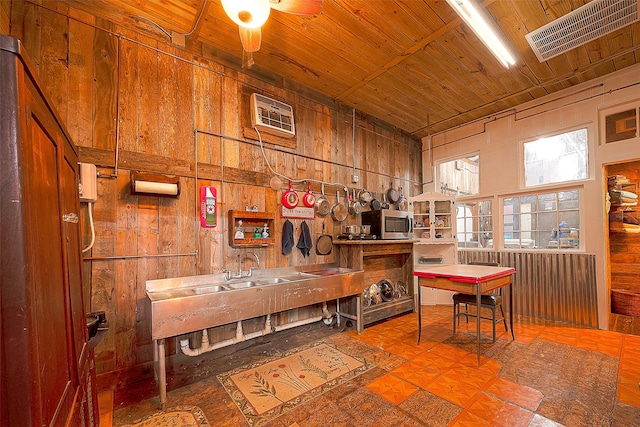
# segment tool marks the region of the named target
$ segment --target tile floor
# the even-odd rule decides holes
[[[169,375],[168,406],[195,405],[201,407],[213,426],[241,426],[247,423],[214,376],[259,358],[318,340],[328,340],[351,354],[366,358],[377,365],[372,370],[273,420],[266,425],[271,427],[308,426],[527,426],[531,427],[572,426],[640,426],[640,336],[536,322],[529,319],[515,319],[515,341],[499,326],[496,344],[491,342],[490,322],[482,321],[481,365],[477,366],[475,322],[461,323],[460,332],[452,336],[451,306],[424,306],[421,344],[417,344],[417,314],[406,314],[369,326],[359,335],[351,328],[328,328],[320,323],[277,333],[252,346],[222,356],[213,353],[203,356],[187,379],[178,384],[177,372]],[[102,427],[121,426],[158,410],[158,402],[153,382],[144,385],[100,394]]]

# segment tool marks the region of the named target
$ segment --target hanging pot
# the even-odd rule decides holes
[[[290,179],[289,184],[289,189],[284,192],[282,196],[282,202],[285,207],[289,209],[293,209],[298,206],[299,201],[299,197],[297,193],[293,189],[292,182]]]
[[[314,207],[316,201],[316,197],[313,193],[311,187],[311,182],[309,181],[307,182],[308,186],[308,191],[304,194],[303,198],[303,202],[306,207]]]
[[[316,200],[315,205],[316,214],[320,217],[326,217],[330,213],[331,209],[331,205],[328,199],[326,198],[324,190],[324,182],[321,185],[321,196]]]
[[[337,203],[333,206],[331,214],[333,219],[338,222],[344,221],[347,217],[348,213],[348,209],[345,203],[340,202],[340,191],[337,191]]]
[[[353,199],[350,194],[349,197],[349,202],[350,200],[349,208],[349,212],[353,215],[359,215],[361,212],[362,206],[359,202],[355,201],[355,189],[353,189]]]
[[[384,209],[389,209],[390,206],[388,201],[386,197],[386,194],[383,193],[383,200],[381,204],[381,208]]]
[[[403,189],[404,188],[400,187],[400,193],[399,198],[396,204],[397,209],[401,211],[407,211],[408,209],[408,202],[406,198],[403,193]]]
[[[358,195],[358,199],[362,205],[365,205],[371,202],[372,198],[372,196],[370,192],[364,189],[363,189],[359,191]]]

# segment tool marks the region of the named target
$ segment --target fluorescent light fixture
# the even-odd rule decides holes
[[[148,173],[133,171],[131,171],[131,193],[134,195],[150,195],[164,197],[178,197],[180,193],[180,181],[179,177],[171,177],[163,175]]]
[[[267,20],[269,16],[271,8],[269,0],[222,0],[221,3],[226,13],[232,21],[241,27],[253,29],[261,27]]]
[[[447,0],[448,3],[472,30],[499,61],[507,68],[511,65],[515,65],[515,60],[509,51],[489,25],[473,2],[469,0]]]

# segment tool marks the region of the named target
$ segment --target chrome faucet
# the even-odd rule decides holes
[[[239,259],[239,271],[240,277],[251,277],[252,275],[252,270],[255,268],[259,268],[260,264],[260,262],[259,258],[256,254],[252,252],[249,252],[244,254],[245,255],[240,258]],[[242,261],[250,255],[253,256],[255,261],[256,267],[250,266],[248,272],[245,276],[242,269]]]
[[[238,257],[238,272],[234,273],[227,269],[223,269],[225,274],[223,279],[227,281],[232,279],[250,277],[252,276],[252,269],[260,267],[260,262],[259,258],[256,254],[252,252],[248,252],[243,255],[239,254]],[[255,261],[256,266],[250,266],[248,271],[246,272],[242,270],[242,261],[249,256],[253,256]]]

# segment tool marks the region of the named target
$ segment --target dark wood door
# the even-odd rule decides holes
[[[74,360],[73,334],[70,316],[69,286],[63,255],[66,251],[66,237],[62,227],[64,213],[61,206],[62,196],[59,191],[61,175],[60,164],[62,160],[60,141],[55,134],[48,134],[42,126],[42,119],[32,106],[27,130],[30,134],[31,145],[25,146],[27,179],[30,181],[28,197],[24,198],[27,204],[28,232],[31,246],[29,262],[33,265],[33,281],[29,286],[33,288],[34,296],[31,309],[35,327],[31,329],[33,335],[32,339],[38,348],[35,366],[41,374],[34,393],[42,396],[41,418],[46,424],[64,425],[66,420],[56,420],[57,417],[70,413],[77,384],[76,364]],[[60,415],[55,415],[60,407]]]
[[[95,413],[88,405],[96,405],[95,399],[87,397],[89,358],[86,348],[87,336],[81,279],[81,252],[78,220],[79,206],[77,191],[77,153],[70,139],[40,90],[18,45],[7,45],[7,37],[0,36],[0,72],[6,77],[0,85],[0,122],[7,124],[0,132],[0,143],[2,203],[0,207],[2,282],[0,288],[1,364],[0,424],[10,426],[82,426],[98,424]]]

